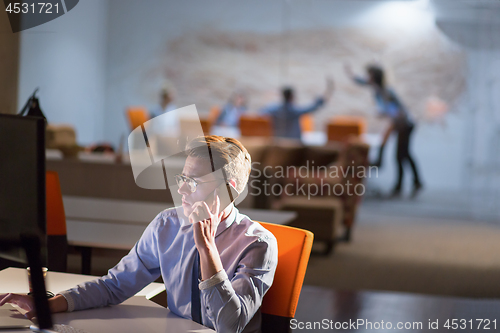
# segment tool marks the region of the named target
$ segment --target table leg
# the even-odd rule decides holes
[[[85,275],[90,275],[91,273],[91,260],[92,248],[90,247],[79,247],[81,252],[81,266],[82,268],[81,273]]]

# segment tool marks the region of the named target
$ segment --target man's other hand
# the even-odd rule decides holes
[[[33,300],[31,296],[18,294],[9,293],[7,294],[0,294],[0,307],[7,303],[13,304],[26,311],[25,315],[29,320],[35,316],[35,311],[34,304]]]

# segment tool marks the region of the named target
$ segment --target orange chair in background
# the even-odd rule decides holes
[[[272,125],[272,121],[270,117],[264,116],[256,116],[242,115],[240,118],[240,131],[242,136],[249,136],[268,137],[272,137],[273,135]]]
[[[210,131],[212,124],[209,119],[205,119],[201,118],[199,119],[202,130],[205,136],[206,135],[210,135]]]
[[[334,116],[330,121],[327,126],[327,131],[328,141],[337,141],[346,142],[349,138],[353,137],[359,137],[366,132],[366,121],[363,117],[353,116]]]
[[[273,332],[290,332],[290,320],[294,318],[312,246],[314,235],[309,231],[292,227],[262,222],[258,222],[265,228],[271,232],[276,237],[278,245],[278,264],[275,275],[273,284],[264,297],[261,308],[262,316],[262,333]]]
[[[46,171],[46,214],[47,254],[48,268],[52,271],[66,272],[67,268],[67,254],[68,250],[67,237],[66,221],[62,195],[59,179],[57,172],[51,171]]]
[[[150,117],[149,113],[146,108],[142,107],[130,107],[126,109],[126,114],[131,130],[133,130],[141,125],[150,119]]]
[[[204,135],[210,135],[210,132],[212,127],[215,123],[221,111],[221,109],[217,106],[213,106],[210,110],[208,117],[200,117],[200,124]]]
[[[300,121],[301,132],[303,133],[306,132],[310,132],[314,131],[314,119],[312,115],[310,114],[305,114],[301,116],[299,121]]]
[[[214,106],[212,107],[211,108],[209,112],[208,119],[208,120],[211,125],[215,123],[217,120],[221,112],[221,108],[218,106]]]

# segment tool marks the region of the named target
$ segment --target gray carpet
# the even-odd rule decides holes
[[[384,216],[369,209],[361,209],[354,231],[351,243],[342,243],[337,246],[333,254],[328,257],[311,257],[304,284],[320,286],[342,290],[387,290],[442,295],[450,295],[470,297],[489,297],[500,298],[500,232],[500,226],[492,224],[474,221],[454,220],[396,216],[392,215]]]

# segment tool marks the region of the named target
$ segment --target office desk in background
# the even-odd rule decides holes
[[[125,250],[130,250],[141,236],[146,227],[161,211],[174,205],[165,203],[154,203],[138,201],[94,198],[71,196],[63,196],[66,217],[68,244],[74,246],[80,247],[82,254],[82,274],[90,274],[91,268],[91,248],[99,248]],[[297,212],[253,209],[240,209],[240,212],[247,215],[254,220],[279,224],[286,224],[290,222],[297,216]]]
[[[104,332],[109,333],[146,332],[150,333],[186,332],[209,333],[214,331],[187,319],[182,318],[174,314],[168,309],[148,300],[144,295],[153,292],[164,286],[159,283],[152,283],[128,300],[118,305],[68,313],[58,313],[53,315],[53,323],[58,324],[66,324],[91,333]],[[19,293],[28,293],[28,280],[26,270],[17,268],[8,268],[0,271],[0,293],[14,292]],[[80,283],[91,280],[96,277],[83,275],[52,272],[48,271],[46,281],[47,289],[56,293],[70,288]],[[17,330],[0,330],[4,333],[32,332],[28,330]]]

